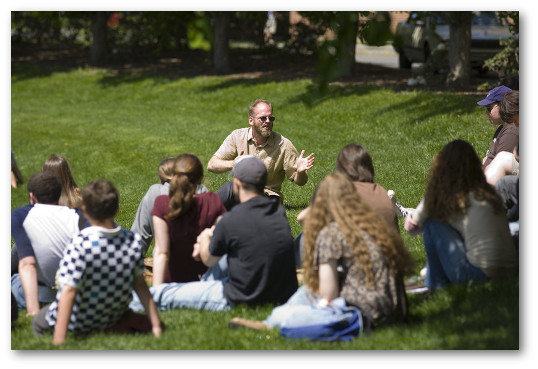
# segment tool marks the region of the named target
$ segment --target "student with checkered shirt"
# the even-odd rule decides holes
[[[141,243],[139,235],[123,228],[113,221],[118,210],[119,200],[118,192],[109,181],[94,181],[82,190],[82,208],[91,227],[86,228],[71,240],[67,246],[60,264],[58,280],[59,288],[55,301],[41,309],[33,320],[33,331],[37,335],[54,330],[53,342],[56,346],[65,342],[67,330],[77,333],[87,333],[100,330],[122,333],[133,332],[152,332],[155,337],[159,337],[163,331],[156,308],[143,277],[143,257],[141,253]],[[148,315],[135,314],[128,309],[134,289]]]

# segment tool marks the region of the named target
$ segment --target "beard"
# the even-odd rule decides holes
[[[263,129],[263,127],[261,126],[256,126],[255,124],[254,128],[257,134],[261,136],[266,138],[270,136],[272,132],[272,127]]]

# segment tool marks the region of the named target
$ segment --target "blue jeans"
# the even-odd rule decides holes
[[[272,312],[264,322],[267,325],[272,328],[275,327],[279,327],[291,317],[295,313],[304,313],[313,309],[317,304],[321,298],[319,295],[314,295],[303,285],[290,297],[286,303],[273,309]]]
[[[331,305],[326,307],[319,307],[318,304],[321,298],[318,294],[313,294],[303,285],[292,295],[286,303],[273,309],[271,313],[264,322],[268,327],[291,328],[310,327],[318,325],[325,325],[340,322],[338,326],[343,327],[352,318],[354,309],[359,315],[359,330],[362,331],[363,324],[362,320],[362,316],[357,308],[348,306],[343,298],[339,297],[332,300]],[[337,327],[333,333],[338,332]]]
[[[216,265],[208,269],[202,277],[201,281],[182,283],[164,283],[150,288],[151,295],[158,309],[164,311],[172,309],[185,308],[191,308],[200,310],[219,311],[231,309],[231,304],[227,301],[223,294],[223,287],[229,277],[228,272],[227,258],[225,254]],[[144,308],[137,294],[133,291],[133,299],[129,305],[130,309],[136,312],[143,312]]]
[[[462,237],[456,230],[447,224],[439,222],[433,219],[429,219],[424,223],[423,230],[423,239],[427,256],[427,271],[424,285],[431,290],[436,290],[445,287],[450,284],[466,284],[470,281],[481,282],[489,280],[482,270],[476,267],[469,262],[466,257],[466,248]]]
[[[17,303],[19,309],[26,309],[25,295],[22,284],[19,274],[13,274],[11,277],[11,291],[16,299]],[[38,285],[38,301],[41,303],[50,303],[55,300],[57,291],[45,286]]]

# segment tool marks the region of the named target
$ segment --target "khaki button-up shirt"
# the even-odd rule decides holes
[[[283,181],[285,177],[293,181],[293,176],[296,171],[296,162],[299,156],[298,152],[290,140],[275,132],[273,132],[266,142],[262,146],[257,146],[253,139],[251,127],[235,130],[227,137],[214,155],[218,158],[224,160],[232,160],[238,156],[241,151],[244,151],[244,155],[252,155],[262,160],[267,168],[268,175],[265,189],[265,193],[269,195],[276,195],[282,198],[281,187]]]

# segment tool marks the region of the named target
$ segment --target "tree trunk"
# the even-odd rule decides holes
[[[92,31],[93,39],[91,47],[90,56],[90,65],[96,66],[101,64],[105,60],[107,53],[106,37],[107,33],[107,28],[108,12],[102,11],[98,11],[94,13],[92,20]]]
[[[356,40],[359,27],[359,19],[358,12],[344,12],[342,17],[343,23],[339,31],[339,37],[342,37],[342,50],[343,54],[342,73],[343,76],[350,76],[352,73],[352,69],[355,62],[355,58]]]
[[[230,72],[229,51],[229,36],[228,31],[230,19],[230,12],[215,11],[213,14],[213,43],[212,47],[213,55],[213,67],[217,73],[226,73]]]
[[[449,56],[449,73],[447,77],[447,85],[451,87],[463,87],[469,85],[471,77],[471,63],[470,59],[471,41],[471,22],[473,15],[469,10],[462,12],[445,12],[446,18],[449,23],[449,27],[450,37],[448,42]]]

